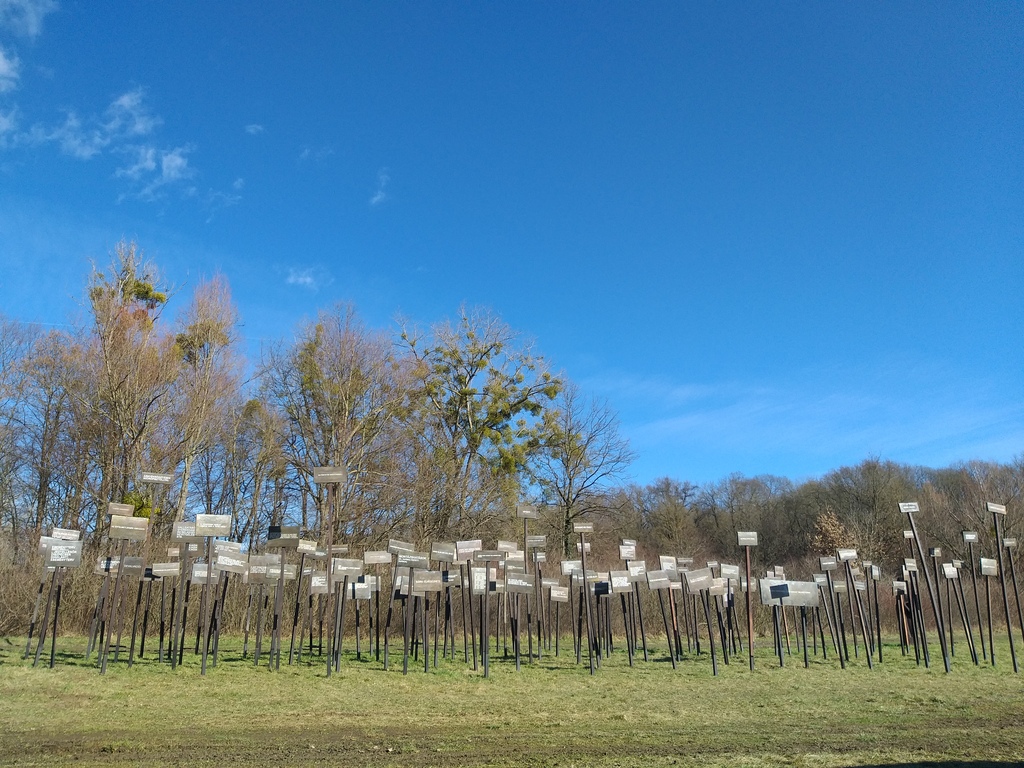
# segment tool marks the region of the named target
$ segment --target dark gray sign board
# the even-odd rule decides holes
[[[82,541],[58,541],[53,542],[48,548],[45,564],[48,567],[61,567],[68,568],[77,567],[81,564],[82,548]]]
[[[436,562],[451,563],[455,561],[456,551],[455,543],[432,543],[430,551],[430,559]]]
[[[313,480],[315,484],[345,483],[347,480],[347,472],[345,467],[329,466],[313,467]]]
[[[388,553],[396,555],[406,553],[412,553],[417,551],[417,550],[414,544],[398,540],[390,539],[388,546]]]
[[[392,553],[385,551],[364,551],[363,561],[365,565],[390,565],[392,562]]]
[[[412,568],[429,569],[429,554],[425,552],[399,552],[396,561],[397,567],[406,568]]]
[[[129,517],[133,517],[135,512],[135,506],[131,504],[118,503],[114,502],[109,502],[107,506],[107,511],[108,515],[115,516],[115,515]]]
[[[138,541],[145,541],[147,537],[149,520],[145,518],[128,517],[119,515],[111,515],[108,533],[109,538],[113,540]]]

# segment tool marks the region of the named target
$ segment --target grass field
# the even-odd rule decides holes
[[[0,765],[228,765],[447,766],[880,765],[903,764],[979,765],[1024,763],[1024,676],[1013,674],[1007,645],[997,647],[998,667],[973,667],[964,647],[955,659],[952,674],[944,674],[937,646],[929,670],[900,655],[899,646],[885,646],[886,662],[869,671],[862,655],[844,672],[834,658],[813,660],[808,670],[795,654],[781,670],[764,643],[752,674],[742,656],[713,677],[709,658],[691,656],[674,671],[663,651],[630,670],[624,651],[616,651],[593,677],[571,657],[547,655],[516,673],[513,662],[494,657],[489,680],[457,660],[425,674],[420,665],[401,675],[401,656],[392,655],[391,669],[345,654],[341,672],[327,679],[320,659],[272,672],[241,658],[241,641],[225,639],[218,666],[201,678],[199,660],[189,654],[176,672],[148,657],[128,670],[124,660],[111,664],[105,676],[82,660],[83,639],[60,638],[57,668],[34,668],[20,658],[24,640],[0,638]]]

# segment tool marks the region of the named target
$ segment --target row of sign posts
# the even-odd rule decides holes
[[[240,543],[230,542],[231,515],[198,515],[194,522],[175,522],[172,534],[180,559],[144,567],[141,557],[128,555],[128,547],[147,540],[148,519],[133,517],[133,506],[110,503],[108,539],[119,552],[100,559],[95,572],[104,576],[91,623],[87,655],[97,649],[101,673],[105,672],[112,649],[117,662],[128,612],[127,579],[138,579],[128,664],[134,662],[139,613],[145,587],[140,650],[143,655],[154,581],[160,581],[160,661],[165,661],[165,622],[168,581],[172,586],[167,658],[173,668],[183,662],[191,585],[202,586],[195,641],[204,676],[211,656],[216,666],[223,607],[232,573],[249,585],[243,654],[247,654],[254,597],[256,617],[254,664],[260,664],[267,586],[274,588],[268,664],[279,669],[283,644],[286,581],[295,581],[288,663],[301,656],[306,628],[312,654],[314,625],[319,622],[327,675],[339,669],[348,605],[353,604],[357,653],[361,655],[362,605],[370,605],[370,645],[377,658],[388,668],[392,624],[397,612],[403,640],[403,672],[408,673],[410,658],[422,653],[425,672],[430,668],[430,620],[433,606],[433,661],[441,653],[455,659],[456,595],[461,597],[464,660],[490,676],[491,630],[498,648],[498,624],[510,629],[516,669],[520,669],[525,612],[526,657],[532,661],[550,648],[554,607],[554,653],[559,654],[561,607],[567,605],[578,664],[585,646],[591,675],[613,647],[612,607],[617,594],[630,666],[638,653],[649,659],[640,588],[643,581],[657,597],[672,667],[682,655],[681,625],[685,626],[686,644],[701,653],[700,613],[706,628],[713,673],[742,647],[734,595],[745,592],[748,664],[754,670],[753,591],[772,612],[774,650],[782,666],[791,640],[786,609],[798,612],[805,666],[809,664],[807,624],[811,619],[811,640],[826,654],[825,625],[843,669],[850,661],[849,638],[858,657],[862,641],[868,666],[883,658],[878,595],[879,567],[867,561],[856,566],[857,550],[842,549],[819,560],[820,571],[811,582],[790,581],[778,567],[757,581],[751,575],[751,549],[759,544],[756,532],[738,532],[737,544],[745,553],[745,576],[736,565],[712,563],[693,570],[691,558],[661,557],[657,571],[636,558],[636,542],[624,539],[618,550],[626,569],[597,574],[587,567],[593,523],[574,522],[579,560],[560,563],[570,586],[543,577],[546,538],[529,534],[529,521],[538,518],[533,507],[519,507],[517,517],[523,520],[523,549],[514,542],[500,542],[496,550],[484,550],[480,540],[435,544],[425,553],[410,543],[392,540],[387,551],[365,552],[362,558],[345,557],[348,547],[332,543],[334,505],[347,476],[344,470],[327,466],[314,471],[315,483],[327,485],[326,548],[300,538],[298,527],[273,526],[263,554],[242,554]],[[973,662],[979,662],[958,561],[940,564],[941,549],[929,549],[929,569],[914,519],[917,503],[900,503],[911,528],[904,534],[912,550],[903,565],[903,579],[893,582],[901,648],[930,664],[921,586],[922,572],[947,672],[954,646],[954,603]],[[26,658],[36,637],[34,664],[38,663],[49,633],[53,666],[62,583],[67,568],[81,565],[82,545],[78,532],[57,529],[40,543],[45,565],[30,622]],[[1015,540],[1001,538],[1002,505],[989,503],[999,546],[997,559],[980,558],[988,608],[988,655],[995,664],[989,578],[999,576],[1013,667],[1018,671],[1005,574],[1010,571],[1023,634],[1024,620],[1011,558]],[[972,549],[978,534],[965,531],[983,659],[986,649]],[[381,621],[382,566],[393,565],[386,621]],[[502,593],[493,628],[491,594]],[[946,614],[942,611],[940,577],[946,581]],[[39,613],[46,582],[50,584],[41,623]],[[302,584],[308,585],[305,617],[301,608]],[[285,562],[288,552],[299,554],[298,565]],[[323,571],[305,565],[327,560]],[[1002,549],[1006,548],[1010,568],[1004,566]],[[314,596],[321,602],[314,619]]]

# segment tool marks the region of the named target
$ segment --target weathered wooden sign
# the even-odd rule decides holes
[[[472,596],[482,596],[486,594],[487,588],[486,567],[470,567],[471,591]]]
[[[517,517],[521,519],[539,519],[539,512],[534,508],[530,506],[520,506],[517,510]]]
[[[390,565],[392,562],[392,554],[387,551],[364,551],[363,561],[365,565]]]
[[[47,550],[45,564],[48,567],[55,567],[72,568],[77,567],[81,564],[82,546],[82,541],[70,541],[54,540]]]
[[[312,555],[316,553],[318,545],[317,541],[313,540],[299,539],[296,545],[296,551],[301,554]]]
[[[223,551],[216,554],[214,566],[217,571],[222,571],[239,574],[245,574],[248,568],[248,556],[244,555],[239,552]]]
[[[450,563],[455,562],[456,552],[456,547],[454,543],[432,543],[430,551],[430,560],[437,562]]]
[[[758,546],[758,532],[754,531],[739,531],[737,535],[738,546],[743,547],[753,547]]]
[[[111,516],[115,516],[133,517],[135,512],[135,506],[132,504],[109,502],[107,506],[107,513]]]
[[[827,556],[819,557],[819,566],[821,570],[827,572],[836,570],[838,567],[837,559],[835,557]]]
[[[591,522],[577,522],[573,524],[573,532],[578,534],[581,533],[593,533],[594,529],[594,524]]]
[[[170,474],[147,471],[143,471],[141,474],[141,481],[145,483],[165,485],[172,483],[173,476]]]
[[[738,581],[740,576],[740,569],[739,565],[729,564],[722,564],[720,567],[720,574],[722,578],[734,581]]]
[[[610,571],[609,576],[612,593],[628,593],[632,591],[632,582],[628,571]]]
[[[525,546],[531,549],[538,548],[544,548],[547,544],[547,535],[528,535],[525,539]]]
[[[345,483],[347,480],[347,471],[345,467],[333,466],[313,467],[313,480],[315,484]]]
[[[181,566],[180,562],[169,562],[155,563],[151,566],[151,570],[154,577],[160,578],[175,577],[179,575]]]
[[[1005,505],[991,502],[986,502],[986,507],[987,511],[994,514],[1003,515],[1007,514]]]
[[[642,582],[646,580],[646,576],[647,570],[645,560],[636,560],[628,563],[627,569],[630,575],[631,580],[636,583]]]
[[[651,590],[670,589],[670,581],[667,572],[663,570],[657,570],[646,572],[646,578],[648,586]]]
[[[195,531],[195,535],[203,537],[214,537],[229,536],[231,531],[232,518],[230,514],[218,515],[196,514]]]
[[[414,594],[422,594],[442,592],[444,588],[444,583],[441,571],[435,571],[427,569],[415,568],[412,571],[412,576],[411,583]]]
[[[903,502],[899,503],[899,507],[902,513],[914,513],[919,512],[919,506],[917,502]]]
[[[289,550],[297,548],[299,540],[299,526],[294,526],[271,525],[268,530],[267,542],[265,546],[267,550],[285,549]]]
[[[473,559],[473,554],[482,549],[482,540],[477,539],[475,540],[456,541],[456,560],[461,563],[469,561]]]
[[[388,546],[388,552],[394,555],[416,552],[417,550],[414,544],[390,538]]]
[[[313,571],[310,575],[310,593],[313,595],[322,595],[327,594],[328,590],[327,579],[327,575],[326,571]]]
[[[582,570],[582,560],[563,560],[560,564],[560,568],[562,575],[571,575]]]
[[[425,552],[414,552],[401,552],[397,553],[396,567],[429,569],[429,554]]]
[[[702,590],[710,589],[712,585],[713,575],[711,568],[704,568],[683,572],[686,586],[686,591],[690,594],[696,594]]]
[[[855,560],[857,559],[857,549],[837,549],[837,559],[841,562],[845,562]]]
[[[998,564],[996,559],[986,558],[980,558],[980,570],[982,576],[998,576]]]
[[[196,534],[194,521],[181,521],[173,523],[172,530],[172,541],[182,543],[199,543],[203,541],[203,537]]]
[[[964,543],[976,543],[978,540],[978,533],[974,531],[963,531],[962,536]]]
[[[111,515],[108,533],[109,538],[113,540],[136,541],[145,541],[147,537],[149,520],[145,518],[128,517],[120,515]]]
[[[629,545],[623,544],[619,546],[619,558],[623,560],[632,560],[636,558],[636,544],[631,544]]]
[[[506,553],[499,550],[479,550],[474,552],[473,559],[476,562],[500,562],[505,559]]]
[[[514,594],[525,594],[529,595],[534,593],[535,589],[534,579],[531,575],[524,573],[509,572],[506,576],[506,592]]]
[[[332,573],[339,580],[348,577],[350,581],[353,581],[363,573],[364,563],[362,559],[339,558],[332,558]],[[402,560],[400,555],[399,560]]]
[[[570,599],[570,592],[569,587],[559,586],[550,587],[550,598],[552,602],[561,603],[568,603]]]
[[[73,529],[67,529],[55,527],[52,531],[51,536],[54,539],[62,541],[78,541],[81,537],[81,532]]]

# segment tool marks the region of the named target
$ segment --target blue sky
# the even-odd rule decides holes
[[[1024,309],[1024,5],[1007,3],[746,4],[732,3],[89,3],[52,0],[0,0],[0,312],[23,321],[58,324],[76,316],[91,258],[102,264],[119,238],[134,238],[182,290],[219,270],[230,280],[251,349],[282,337],[319,308],[351,300],[369,325],[388,327],[399,312],[425,325],[452,315],[462,303],[490,306],[566,374],[616,409],[639,457],[632,472],[639,483],[665,475],[702,483],[736,472],[806,478],[873,456],[935,467],[973,458],[1005,461],[1024,453]]]

